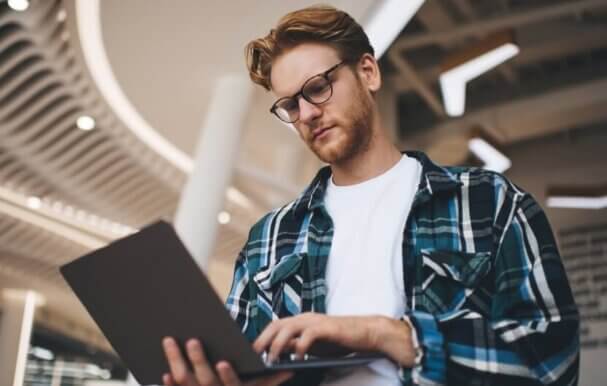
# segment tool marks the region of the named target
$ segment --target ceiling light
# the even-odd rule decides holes
[[[565,208],[588,209],[602,209],[607,208],[607,196],[597,197],[585,197],[581,196],[577,197],[573,196],[572,197],[562,196],[556,196],[554,197],[549,197],[547,200],[547,206],[555,208]]]
[[[369,38],[371,44],[374,49],[376,58],[380,58],[398,36],[424,2],[424,0],[410,0],[406,1],[398,0],[383,0],[380,4],[373,12],[369,18],[363,23],[364,29]]]
[[[67,16],[66,10],[62,9],[57,13],[56,17],[58,22],[62,22],[66,20]]]
[[[557,208],[597,209],[602,209],[607,208],[607,185],[601,186],[567,186],[549,187],[547,194],[547,206]]]
[[[33,346],[31,347],[30,348],[29,353],[39,359],[46,360],[50,361],[54,359],[55,357],[52,351],[49,350],[41,347]]]
[[[27,0],[8,0],[8,6],[14,10],[17,11],[25,11],[29,6],[29,1]]]
[[[442,72],[439,78],[440,85],[446,112],[450,116],[462,116],[465,110],[466,84],[471,80],[485,73],[506,61],[519,53],[520,49],[513,41],[513,36],[511,32],[502,32],[486,39],[473,46],[470,47],[447,58],[443,64]]]
[[[483,168],[497,172],[502,173],[511,167],[512,164],[509,158],[507,157],[488,142],[481,138],[471,138],[468,144],[469,150],[485,164]]]
[[[227,196],[229,200],[233,201],[239,205],[246,209],[250,209],[254,206],[253,205],[250,199],[244,195],[241,191],[233,187],[228,187],[227,192]]]
[[[42,202],[40,198],[33,196],[27,198],[27,206],[32,209],[40,209]]]
[[[228,212],[224,211],[223,211],[218,214],[218,222],[223,225],[224,225],[229,223],[231,219],[231,216]]]
[[[53,210],[58,212],[62,210],[63,209],[63,205],[60,201],[56,201],[52,203],[51,208]]]
[[[88,131],[91,130],[95,128],[95,121],[92,117],[88,116],[80,116],[77,120],[76,124],[78,125],[76,126],[82,130]]]

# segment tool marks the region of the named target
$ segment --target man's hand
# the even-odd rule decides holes
[[[253,346],[256,351],[260,353],[269,349],[268,360],[275,360],[279,357],[280,353],[291,350],[300,358],[318,343],[331,343],[355,351],[381,351],[394,361],[404,367],[413,367],[415,358],[415,351],[412,344],[411,331],[409,325],[401,321],[381,316],[329,316],[324,314],[310,313],[305,313],[299,315],[273,321],[265,329],[256,340]]]
[[[198,340],[194,339],[189,340],[186,344],[186,352],[193,368],[193,372],[190,371],[174,339],[167,337],[162,342],[164,351],[167,358],[171,373],[163,375],[163,383],[167,386],[270,386],[282,384],[294,374],[286,372],[282,372],[265,377],[260,377],[245,383],[241,382],[236,373],[229,363],[225,361],[218,362],[215,368],[215,372],[208,362],[204,354],[203,348]]]

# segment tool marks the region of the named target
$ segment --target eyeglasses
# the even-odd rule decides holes
[[[330,99],[333,93],[332,80],[329,75],[346,62],[342,61],[325,71],[312,77],[305,81],[300,91],[292,96],[278,99],[270,108],[270,112],[283,122],[290,123],[296,122],[300,117],[299,100],[300,96],[310,103],[316,105],[322,104]]]

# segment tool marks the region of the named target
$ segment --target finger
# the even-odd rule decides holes
[[[171,373],[172,379],[174,382],[180,385],[186,385],[191,383],[191,374],[188,370],[185,362],[174,339],[166,336],[162,341],[164,352],[168,362]]]
[[[266,327],[258,337],[253,344],[253,347],[256,352],[261,353],[266,350],[272,341],[274,337],[279,330],[281,325],[281,321],[273,321]]]
[[[296,347],[297,342],[299,338],[293,338],[287,343],[286,347],[289,351],[290,352],[294,352]]]
[[[294,374],[291,372],[279,372],[281,373],[274,374],[270,376],[260,378],[255,380],[250,383],[247,383],[246,386],[272,386],[279,385],[291,378]]]
[[[299,337],[295,345],[295,351],[296,357],[300,359],[304,357],[304,356],[309,350],[313,343],[320,338],[319,329],[311,327],[312,328],[305,329]]]
[[[268,356],[268,360],[272,361],[276,360],[288,345],[289,342],[299,334],[300,329],[295,326],[291,325],[286,325],[277,333],[272,341],[269,351]]]
[[[216,364],[216,368],[219,378],[221,382],[224,386],[241,386],[242,384],[238,376],[232,367],[228,362],[222,361]]]
[[[186,350],[193,367],[195,377],[201,385],[208,385],[216,383],[217,379],[207,360],[200,342],[196,339],[190,339],[186,344]]]
[[[175,384],[170,374],[168,373],[164,373],[162,379],[163,377],[163,385],[166,386],[174,386]]]

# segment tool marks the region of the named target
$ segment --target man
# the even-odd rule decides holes
[[[278,97],[270,111],[285,122],[292,123],[311,151],[327,164],[298,199],[266,215],[251,230],[246,244],[237,259],[234,280],[226,306],[259,353],[266,351],[271,360],[290,350],[300,356],[329,342],[348,351],[380,351],[390,358],[353,369],[298,375],[283,373],[253,381],[254,385],[298,384],[353,385],[447,384],[456,385],[567,385],[576,384],[579,359],[578,334],[579,318],[548,221],[533,198],[501,175],[477,168],[438,167],[421,152],[401,152],[386,138],[374,96],[381,86],[380,72],[366,34],[350,16],[329,6],[306,8],[284,16],[268,36],[253,41],[246,47],[251,80],[271,91]],[[220,362],[213,369],[206,360],[201,342],[187,341],[186,353],[194,367],[190,372],[174,341],[168,337],[163,343],[171,371],[164,379],[166,385],[242,385],[229,363]]]

